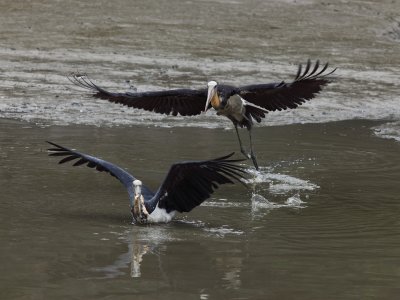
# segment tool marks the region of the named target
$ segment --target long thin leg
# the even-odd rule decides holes
[[[254,153],[252,139],[252,132],[250,127],[248,131],[249,131],[250,147],[250,156],[257,171],[258,170],[259,170],[258,164],[256,158],[255,154]]]
[[[234,124],[234,125],[236,132],[240,147],[240,150],[243,155],[248,159],[250,158],[249,154],[247,153],[246,152],[243,147],[240,137],[237,126],[237,124]]]

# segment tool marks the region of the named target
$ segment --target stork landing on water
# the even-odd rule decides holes
[[[57,156],[65,157],[58,162],[61,164],[78,159],[72,166],[79,166],[84,164],[101,172],[106,172],[117,178],[125,187],[128,191],[132,216],[137,223],[146,223],[169,222],[174,216],[176,212],[188,212],[203,202],[222,184],[233,184],[235,180],[245,185],[241,180],[246,173],[241,165],[234,164],[244,160],[229,159],[234,153],[218,158],[212,160],[196,161],[187,161],[173,164],[159,188],[155,193],[141,183],[142,182],[123,169],[111,163],[98,158],[69,149],[51,142],[47,142],[55,147],[48,149],[50,156]]]
[[[270,111],[294,109],[306,101],[314,98],[329,81],[327,77],[337,69],[327,72],[328,62],[320,68],[318,59],[313,67],[309,59],[304,70],[304,72],[300,63],[297,74],[293,82],[286,83],[282,81],[273,83],[249,85],[238,87],[220,84],[215,81],[208,82],[208,89],[179,89],[163,91],[145,92],[132,92],[118,93],[110,92],[98,86],[85,76],[79,75],[71,75],[70,81],[79,86],[94,91],[94,97],[136,108],[158,113],[187,116],[197,115],[213,107],[219,115],[225,116],[233,122],[238,139],[241,151],[247,158],[251,158],[256,169],[258,170],[258,165],[253,147],[251,131],[253,126],[253,120],[260,122],[266,115]],[[238,131],[238,126],[247,128],[249,132],[250,144],[250,155],[244,149]],[[207,101],[204,109],[204,100]]]

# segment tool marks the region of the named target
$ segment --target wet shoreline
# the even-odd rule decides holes
[[[114,1],[112,7],[106,3],[96,6],[79,2],[54,5],[42,0],[23,7],[19,2],[5,2],[2,6],[0,56],[0,117],[57,125],[80,124],[103,126],[138,125],[151,126],[225,127],[228,123],[211,113],[193,118],[175,118],[127,108],[91,98],[87,91],[74,87],[65,77],[72,73],[86,73],[98,84],[114,91],[127,91],[131,85],[140,91],[179,88],[204,88],[210,79],[236,85],[292,80],[297,70],[297,64],[306,62],[308,58],[330,63],[337,68],[333,80],[318,97],[296,109],[284,112],[271,113],[259,126],[269,126],[299,123],[320,123],[352,119],[399,120],[398,85],[400,41],[397,37],[398,26],[395,12],[400,8],[394,1],[372,1],[352,3],[322,3],[311,1],[254,1],[246,4],[239,1],[205,1],[181,3],[177,1],[140,5],[131,11],[126,8],[131,6],[124,0]],[[235,22],[225,14],[228,5]],[[109,15],[100,23],[97,15]],[[191,13],[201,14],[201,18],[190,18]],[[213,8],[211,13],[206,9],[211,2]],[[40,22],[38,18],[47,18],[47,22]],[[218,18],[218,24],[210,21]]]

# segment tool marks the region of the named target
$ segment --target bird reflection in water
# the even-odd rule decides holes
[[[132,278],[147,277],[143,269],[143,263],[147,261],[146,265],[158,266],[150,271],[159,275],[162,281],[168,286],[171,282],[171,278],[187,273],[180,270],[176,273],[171,274],[168,270],[175,264],[173,261],[183,259],[174,249],[178,247],[175,243],[186,243],[185,235],[181,238],[176,238],[171,230],[170,226],[193,226],[200,230],[198,238],[198,243],[193,243],[189,240],[187,247],[191,248],[190,253],[198,257],[199,264],[191,262],[191,267],[196,268],[196,272],[208,274],[205,278],[208,278],[202,284],[207,285],[220,281],[222,286],[226,289],[239,289],[241,286],[241,280],[240,276],[243,265],[243,254],[242,249],[235,247],[234,249],[230,248],[222,255],[214,256],[220,250],[213,249],[213,243],[207,245],[207,247],[203,247],[202,238],[210,240],[229,238],[231,234],[225,230],[220,234],[217,232],[222,228],[209,228],[206,224],[190,223],[185,223],[178,221],[174,225],[152,226],[137,226],[123,233],[124,240],[128,243],[128,251],[122,254],[111,264],[107,266],[94,269],[95,271],[103,273],[105,278],[114,278],[128,274]],[[199,262],[210,261],[209,265]],[[180,278],[176,281],[186,280],[188,278]],[[188,232],[193,238],[193,231]],[[171,255],[171,258],[167,252],[168,248]],[[220,244],[217,240],[215,245]],[[207,290],[203,292],[207,295]]]
[[[114,278],[126,274],[124,270],[130,267],[130,276],[135,279],[142,276],[141,268],[141,264],[146,254],[152,254],[156,256],[159,262],[159,270],[162,275],[163,273],[160,256],[164,242],[173,240],[165,227],[149,226],[145,227],[136,227],[129,230],[124,233],[128,247],[128,251],[126,253],[122,254],[110,265],[104,267],[94,268],[95,271],[104,273],[106,278]]]
[[[222,270],[224,274],[222,278],[223,282],[223,286],[227,289],[239,289],[241,286],[241,280],[240,275],[242,268],[243,257],[238,256],[228,256],[222,257],[217,258],[216,263],[218,268]]]

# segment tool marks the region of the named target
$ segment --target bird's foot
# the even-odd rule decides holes
[[[243,149],[241,149],[241,153],[248,159],[251,159],[252,158],[250,154],[248,153]]]
[[[259,167],[257,162],[255,158],[256,157],[252,157],[252,160],[256,170],[259,171]]]
[[[259,168],[258,163],[255,156],[253,152],[251,152],[250,155],[256,170],[259,171]]]
[[[258,163],[255,156],[253,152],[249,153],[247,153],[242,147],[241,152],[247,159],[251,159],[254,165],[256,170],[258,171],[259,169]]]

